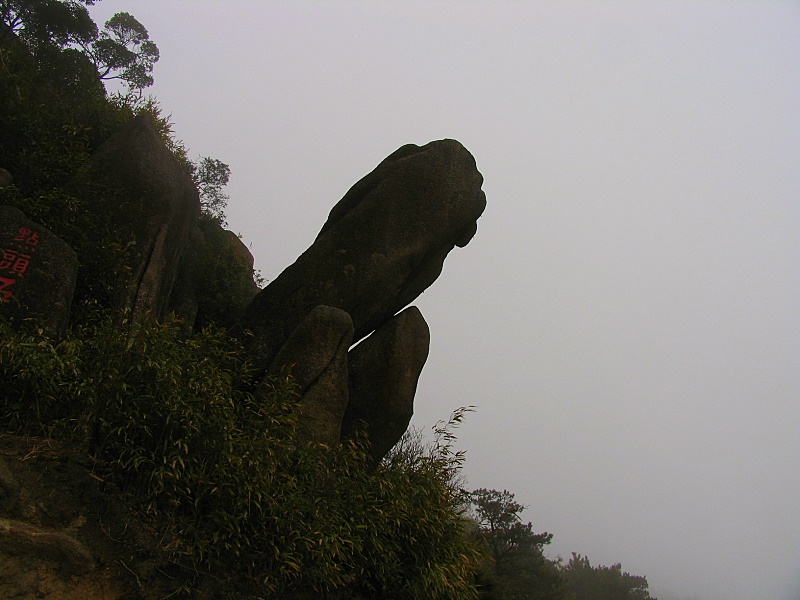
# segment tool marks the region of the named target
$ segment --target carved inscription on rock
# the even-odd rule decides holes
[[[67,244],[48,230],[27,218],[20,210],[10,206],[0,206],[0,313],[19,329],[40,330],[50,335],[59,335],[64,332],[69,321],[69,313],[74,290],[77,267],[77,255]]]
[[[40,232],[26,227],[19,227],[13,238],[5,243],[0,260],[0,302],[10,302],[13,296],[14,285],[18,279],[24,277],[39,243]]]

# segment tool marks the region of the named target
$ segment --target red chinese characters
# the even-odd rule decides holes
[[[40,233],[25,227],[20,227],[15,236],[2,251],[0,258],[0,302],[9,302],[13,294],[12,286],[18,279],[23,277],[30,266],[32,257],[36,250],[40,240]]]

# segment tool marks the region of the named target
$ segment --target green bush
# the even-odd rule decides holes
[[[35,431],[42,425],[87,447],[98,461],[98,471],[129,495],[152,525],[164,533],[163,548],[176,563],[232,574],[251,593],[264,597],[413,598],[475,598],[472,582],[478,554],[465,536],[457,474],[464,455],[452,451],[452,428],[439,426],[434,444],[393,458],[372,470],[360,439],[333,448],[299,441],[295,417],[296,390],[289,372],[268,382],[270,393],[258,398],[246,391],[250,371],[237,343],[212,327],[187,338],[177,322],[122,327],[107,320],[57,344],[3,330],[0,356],[6,393],[0,403],[7,425],[19,431]],[[451,425],[457,424],[464,414],[457,414]]]
[[[77,396],[75,383],[83,369],[81,352],[82,344],[79,340],[69,339],[56,343],[44,337],[17,333],[6,323],[0,319],[0,421],[6,430],[15,432],[42,435],[52,431],[52,427],[61,420],[69,418],[75,409],[74,402]]]

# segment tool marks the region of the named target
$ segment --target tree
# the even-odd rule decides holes
[[[91,43],[98,35],[97,27],[91,18],[86,7],[94,4],[96,0],[0,0],[0,20],[35,52],[45,46],[53,46],[64,48],[73,44],[82,45]]]
[[[622,571],[620,562],[609,567],[600,565],[592,568],[588,558],[572,552],[572,557],[567,565],[561,571],[567,587],[574,600],[658,600],[650,596],[646,577],[633,575]]]
[[[38,56],[53,55],[53,49],[68,52],[79,51],[92,62],[100,79],[118,79],[125,82],[130,89],[140,90],[153,84],[152,70],[159,57],[159,52],[155,43],[150,40],[146,28],[129,13],[119,12],[106,22],[101,32],[89,14],[87,7],[99,0],[0,0],[0,20],[8,29],[3,35],[14,33]]]
[[[488,552],[491,562],[488,574],[481,580],[484,598],[552,600],[565,598],[561,579],[555,564],[544,557],[543,547],[551,541],[553,536],[549,533],[533,533],[531,522],[523,523],[519,515],[526,507],[514,500],[514,495],[506,490],[500,491],[479,488],[470,494],[477,529],[474,535]]]
[[[230,197],[221,191],[228,183],[231,171],[229,166],[221,161],[210,157],[201,157],[197,163],[192,163],[192,176],[200,194],[201,207],[204,213],[218,221],[223,227],[225,223],[224,210]]]
[[[101,79],[120,79],[133,89],[142,89],[153,84],[152,70],[159,57],[159,51],[155,43],[150,40],[146,28],[128,12],[119,12],[107,21],[103,30],[95,40],[84,48],[97,67]]]

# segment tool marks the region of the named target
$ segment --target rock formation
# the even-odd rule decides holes
[[[223,324],[227,327],[231,327],[238,321],[247,305],[260,290],[253,279],[254,258],[247,247],[233,231],[224,230],[220,224],[210,219],[203,219],[199,224],[199,232],[202,238],[202,244],[196,248],[192,248],[192,256],[195,264],[192,269],[194,294],[198,299],[198,313],[195,326],[202,327],[213,321]]]
[[[164,318],[180,263],[189,241],[191,231],[200,216],[200,205],[198,192],[191,178],[166,146],[148,117],[142,114],[123,127],[101,146],[91,158],[97,174],[120,190],[123,201],[114,208],[121,222],[129,225],[131,257],[128,265],[131,275],[127,289],[118,302],[120,308],[129,311],[134,319],[148,314],[154,318]]]
[[[29,219],[15,207],[0,205],[0,312],[18,327],[32,331],[39,329],[51,336],[61,336],[68,325],[78,263],[77,255],[65,242],[45,228]]]
[[[364,427],[369,437],[371,459],[376,464],[394,446],[406,430],[413,414],[413,402],[419,377],[428,355],[430,338],[428,326],[417,307],[409,307],[383,324],[370,336],[352,350],[348,356],[349,379],[349,400],[342,424],[342,437],[352,437],[359,427]]]
[[[364,337],[411,302],[437,279],[448,251],[467,244],[477,230],[476,221],[485,208],[485,196],[481,189],[482,179],[469,152],[455,140],[441,140],[422,146],[404,145],[379,164],[377,168],[353,186],[335,206],[312,246],[255,297],[246,312],[242,326],[254,333],[248,347],[258,366],[265,369],[290,333],[310,310],[319,305],[333,306],[349,312],[353,320],[356,341]]]
[[[190,331],[198,320],[201,326],[215,319],[231,325],[258,290],[252,278],[253,257],[238,237],[211,219],[202,220],[198,191],[191,177],[166,146],[148,117],[142,115],[123,127],[97,150],[92,159],[96,174],[118,190],[122,201],[109,208],[117,221],[127,230],[123,244],[128,244],[131,251],[127,266],[131,274],[128,285],[117,300],[118,307],[129,312],[134,319],[145,315],[160,320],[169,312],[175,312]],[[217,273],[206,272],[210,264],[218,265]],[[221,287],[214,293],[208,288]]]
[[[324,306],[319,306],[312,310],[290,335],[269,368],[267,375],[278,376],[284,367],[289,367],[300,394],[299,417],[303,433],[309,438],[332,446],[340,441],[342,420],[348,405],[348,370],[347,366],[348,350],[353,340],[353,324],[349,314],[340,309]]]
[[[383,326],[435,281],[442,269],[444,260],[453,247],[467,245],[477,230],[476,222],[486,206],[481,176],[470,153],[455,140],[440,140],[421,147],[409,144],[395,151],[359,182],[335,205],[312,246],[250,302],[240,327],[246,333],[245,344],[256,367],[262,373],[275,367],[274,362],[301,323],[320,305],[344,310],[352,318],[354,343]],[[417,310],[400,318],[362,350],[353,350],[352,358],[357,366],[350,374],[346,428],[348,436],[360,420],[371,430],[373,458],[378,460],[402,435],[410,419],[416,382],[427,355],[427,327]],[[293,340],[293,355],[303,355]],[[330,399],[338,407],[340,399]]]
[[[116,189],[107,206],[122,232],[119,244],[128,248],[129,279],[116,304],[133,318],[161,319],[172,311],[185,321],[187,330],[212,320],[230,325],[243,312],[236,329],[257,372],[256,390],[265,395],[263,380],[289,365],[300,390],[298,416],[304,437],[331,446],[365,428],[369,437],[371,458],[376,464],[405,432],[412,414],[416,385],[428,354],[429,330],[417,308],[404,309],[440,276],[447,253],[470,242],[486,204],[481,178],[472,155],[454,139],[401,147],[355,184],[335,206],[312,245],[261,292],[252,281],[252,256],[239,239],[212,219],[201,219],[198,191],[183,165],[173,156],[148,118],[143,115],[130,122],[99,147],[91,159],[95,175]],[[0,311],[58,335],[67,326],[78,258],[63,242],[9,206],[0,209],[0,243],[4,254],[0,267]]]

